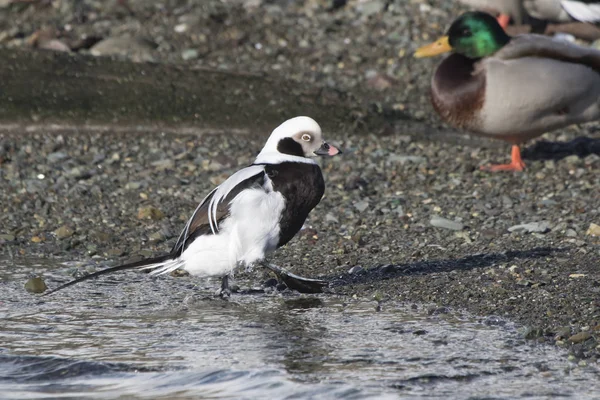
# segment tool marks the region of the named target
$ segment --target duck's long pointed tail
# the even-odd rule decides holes
[[[138,261],[101,270],[78,278],[60,286],[43,294],[43,296],[49,295],[63,289],[89,279],[103,275],[126,270],[135,270],[133,269],[141,270],[158,268],[151,272],[157,274],[166,273],[178,268],[181,262],[176,257],[171,254]]]

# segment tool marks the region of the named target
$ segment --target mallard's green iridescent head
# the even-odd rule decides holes
[[[480,12],[468,12],[459,17],[451,26],[448,31],[448,40],[453,52],[461,54],[469,58],[476,59],[482,58],[493,54],[509,42],[510,38],[499,24],[495,18],[488,14]]]
[[[417,58],[433,56],[450,51],[461,54],[472,59],[479,59],[493,54],[509,42],[510,38],[499,24],[495,18],[488,14],[481,12],[467,12],[454,21],[448,31],[448,35],[439,39],[435,42],[418,49],[415,54]]]

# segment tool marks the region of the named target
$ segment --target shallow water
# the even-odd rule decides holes
[[[22,286],[30,273],[43,273],[49,285],[56,286],[53,276],[64,280],[68,268],[56,263],[29,260],[26,266],[9,261],[0,262],[0,396],[12,399],[51,398],[81,398],[106,399],[119,397],[165,399],[282,399],[319,398],[361,399],[365,398],[498,399],[564,397],[578,399],[600,398],[599,370],[591,366],[581,368],[567,361],[567,352],[521,339],[514,326],[496,318],[479,319],[456,313],[428,313],[425,308],[385,302],[378,312],[376,302],[330,295],[268,294],[238,294],[225,301],[212,297],[218,283],[201,281],[188,277],[150,277],[143,274],[129,273],[83,283],[47,298],[26,293]]]

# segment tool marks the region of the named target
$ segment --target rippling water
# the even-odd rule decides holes
[[[600,398],[599,370],[591,366],[581,368],[567,361],[567,353],[558,349],[522,340],[512,325],[495,318],[478,319],[455,313],[429,314],[423,308],[385,302],[378,312],[375,302],[329,295],[267,294],[235,295],[228,301],[213,298],[211,294],[217,284],[207,288],[205,283],[191,278],[152,278],[143,274],[123,274],[81,284],[44,299],[24,291],[23,286],[30,272],[43,273],[47,277],[59,270],[64,281],[65,266],[31,261],[18,266],[10,261],[0,262],[0,397],[13,399],[50,398],[82,398],[105,399],[118,397],[164,399],[321,399],[406,398],[499,399],[564,397],[578,399]]]

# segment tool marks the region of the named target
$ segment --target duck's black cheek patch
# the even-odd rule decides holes
[[[302,147],[300,143],[296,142],[293,138],[282,138],[278,143],[277,149],[280,153],[285,154],[296,156],[304,157],[304,152]]]

